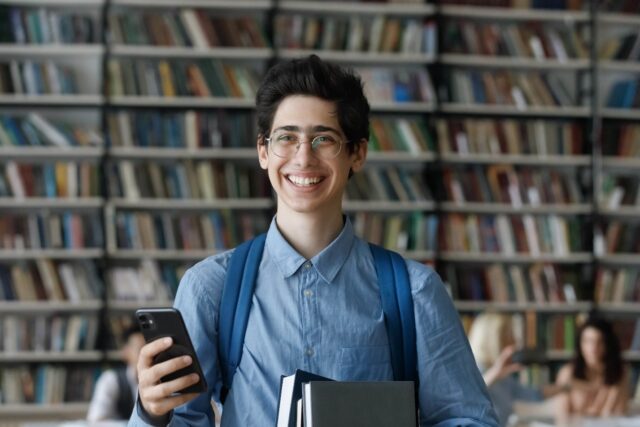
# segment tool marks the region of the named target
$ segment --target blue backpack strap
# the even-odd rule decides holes
[[[261,234],[253,239],[243,243],[235,249],[230,259],[221,298],[219,318],[219,355],[222,374],[223,386],[221,394],[221,401],[223,402],[231,386],[232,380],[242,355],[242,350],[259,266],[263,251],[266,238],[266,234]]]
[[[380,289],[382,304],[390,345],[391,357],[394,379],[400,381],[417,381],[417,362],[416,339],[414,310],[409,277],[405,261],[399,254],[370,243],[369,245],[373,256]]]

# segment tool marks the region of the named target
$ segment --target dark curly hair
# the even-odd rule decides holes
[[[621,352],[620,344],[610,322],[604,319],[597,317],[590,317],[583,323],[578,332],[575,344],[575,355],[572,362],[573,366],[574,377],[580,379],[586,379],[586,363],[581,350],[581,341],[584,331],[588,328],[593,328],[599,331],[603,337],[605,349],[604,358],[603,362],[605,367],[604,376],[604,381],[606,385],[611,385],[619,383],[622,379],[623,375],[623,362]]]
[[[295,95],[306,95],[313,96],[335,103],[339,123],[349,143],[347,146],[350,153],[354,151],[356,146],[363,140],[369,140],[369,117],[370,107],[363,91],[363,84],[360,78],[352,70],[321,60],[316,54],[304,58],[291,60],[277,64],[267,72],[257,92],[256,99],[256,109],[258,129],[258,135],[261,145],[265,143],[264,138],[269,135],[276,111],[281,101],[288,96]]]

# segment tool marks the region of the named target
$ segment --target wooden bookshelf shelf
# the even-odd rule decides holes
[[[632,266],[636,266],[640,265],[640,254],[628,253],[621,253],[617,254],[613,254],[601,255],[596,257],[597,261],[603,264],[616,265],[622,266],[627,265]]]
[[[173,305],[173,301],[129,301],[113,300],[109,300],[107,304],[108,310],[111,312],[132,312],[142,307],[150,308],[151,307],[167,307]]]
[[[50,351],[46,352],[32,351],[21,351],[19,352],[0,352],[0,363],[23,363],[46,362],[44,363],[59,362],[98,362],[102,360],[103,354],[99,351],[85,351],[63,352],[54,352]]]
[[[0,405],[0,418],[9,417],[23,416],[32,417],[49,417],[60,417],[85,418],[89,407],[89,402],[83,403],[73,403],[51,404],[6,404]]]
[[[315,12],[333,14],[371,14],[375,15],[379,14],[390,15],[419,15],[426,16],[434,14],[436,10],[435,6],[430,4],[376,3],[344,2],[332,1],[295,1],[285,0],[279,2],[278,6],[280,10],[287,12]]]
[[[436,106],[434,103],[422,102],[388,102],[372,101],[370,104],[372,112],[386,112],[409,113],[423,113],[436,111]]]
[[[0,44],[0,55],[10,57],[42,57],[46,58],[57,57],[73,57],[100,56],[104,54],[105,49],[103,45],[87,44]]]
[[[122,209],[146,211],[146,210],[161,211],[205,211],[231,209],[236,210],[260,210],[271,209],[275,207],[274,201],[268,198],[234,199],[221,199],[212,201],[197,199],[148,199],[130,200],[114,198],[107,203],[115,209]]]
[[[171,98],[165,97],[137,96],[113,96],[110,100],[110,104],[115,107],[139,107],[174,108],[201,108],[205,107],[216,108],[234,108],[249,109],[254,107],[255,103],[253,99],[239,98],[211,97],[175,97]]]
[[[429,54],[399,53],[391,53],[346,51],[324,50],[290,49],[282,49],[277,54],[282,58],[290,59],[307,56],[311,54],[315,54],[321,57],[325,60],[341,63],[346,63],[353,64],[360,63],[382,65],[409,64],[433,64],[436,60],[435,55]]]
[[[601,116],[606,119],[627,120],[640,120],[640,109],[633,109],[611,108],[602,108],[601,112]]]
[[[76,94],[72,95],[0,95],[0,106],[49,106],[72,107],[101,107],[104,103],[105,99],[101,95],[81,94]]]
[[[94,197],[90,198],[26,198],[22,199],[16,198],[0,198],[0,210],[5,211],[10,210],[14,211],[35,210],[42,210],[44,209],[54,211],[66,210],[81,211],[102,209],[103,205],[103,199]]]
[[[163,250],[159,249],[151,250],[141,250],[117,249],[117,250],[108,250],[108,256],[116,260],[137,260],[146,259],[172,261],[198,261],[221,252],[221,251],[213,249],[209,250]]]
[[[565,303],[546,303],[542,304],[533,302],[527,303],[508,302],[504,303],[488,301],[466,301],[456,300],[455,305],[457,310],[465,312],[480,312],[489,310],[493,311],[513,313],[528,311],[547,313],[578,313],[587,312],[593,308],[593,303],[589,302]]]
[[[529,214],[544,215],[548,214],[563,215],[585,215],[593,213],[591,204],[569,204],[565,205],[559,204],[546,204],[538,206],[525,205],[519,206],[515,206],[510,204],[490,203],[479,203],[467,202],[463,203],[447,202],[441,202],[440,206],[443,212],[457,212],[487,214],[507,214],[514,215]]]
[[[622,157],[608,156],[604,156],[602,162],[604,168],[609,169],[640,169],[640,157]]]
[[[431,261],[435,260],[436,256],[435,251],[423,250],[399,250],[401,251],[396,251],[406,258],[415,260],[420,261]]]
[[[101,258],[105,255],[103,249],[76,249],[72,250],[66,249],[35,249],[15,250],[0,249],[0,260],[5,261],[35,260],[40,259],[73,260],[94,259]]]
[[[464,54],[445,54],[439,55],[439,62],[444,65],[450,66],[483,68],[507,68],[531,70],[551,70],[564,71],[569,70],[573,71],[580,70],[587,70],[590,66],[590,61],[587,59],[574,59],[565,61],[555,60],[539,60],[532,58],[501,57]]]
[[[94,8],[103,6],[107,0],[3,0],[3,4],[15,6],[35,6],[58,7],[69,7],[69,6],[86,8],[87,7]]]
[[[38,162],[56,160],[89,160],[100,161],[105,152],[104,148],[92,147],[78,147],[74,146],[64,147],[14,147],[0,146],[0,162],[11,160],[27,160],[31,162]]]
[[[598,14],[597,19],[598,24],[618,25],[640,26],[640,15],[619,13],[614,13],[602,12]]]
[[[0,312],[4,314],[15,313],[23,313],[27,312],[35,314],[43,314],[65,312],[63,313],[90,312],[95,312],[100,310],[104,305],[103,300],[88,300],[76,302],[68,301],[0,301]]]
[[[634,302],[624,302],[620,303],[606,302],[601,302],[597,304],[597,308],[599,312],[617,314],[627,314],[636,316],[640,311],[640,302],[632,303]]]
[[[581,22],[587,23],[590,19],[589,13],[585,11],[568,11],[533,9],[522,9],[503,7],[484,7],[449,5],[445,5],[440,8],[440,12],[444,17],[449,18],[479,19],[511,21],[558,21]]]
[[[499,263],[526,264],[542,262],[546,262],[558,264],[583,264],[593,262],[593,255],[590,253],[574,253],[567,255],[543,254],[538,256],[530,255],[508,255],[500,253],[480,253],[460,252],[444,251],[439,254],[438,258],[446,262],[471,263],[477,263],[481,264],[492,263]]]
[[[348,212],[366,211],[379,212],[413,212],[418,211],[427,212],[434,211],[436,204],[432,201],[416,201],[412,202],[388,200],[389,201],[366,201],[346,200],[343,204],[344,210]]]
[[[503,105],[471,104],[449,103],[442,103],[439,110],[444,113],[449,113],[473,115],[514,116],[530,116],[534,117],[539,116],[574,118],[587,118],[591,116],[588,107],[551,107],[529,106],[525,109],[519,109],[515,106]]]
[[[175,47],[171,46],[167,47],[149,46],[115,45],[111,49],[111,55],[115,57],[161,58],[203,58],[208,59],[212,58],[225,59],[246,59],[244,60],[271,59],[274,55],[274,50],[266,48],[215,48],[201,49],[190,47]]]
[[[619,218],[624,219],[624,218],[637,220],[640,216],[640,206],[619,206],[615,208],[600,207],[599,212],[602,215],[613,218]]]
[[[571,155],[550,155],[546,156],[528,155],[488,154],[465,154],[445,153],[440,155],[440,159],[443,163],[462,164],[493,164],[498,163],[503,164],[524,165],[544,167],[573,167],[590,166],[592,161],[590,156],[583,155],[579,156]]]
[[[418,163],[422,164],[427,163],[434,162],[437,157],[435,153],[426,152],[417,154],[413,153],[397,151],[382,151],[384,152],[369,151],[367,155],[367,164],[376,163],[374,164],[385,163]]]
[[[167,148],[151,147],[147,148],[137,147],[114,147],[109,150],[109,157],[116,159],[159,160],[165,160],[170,159],[174,160],[189,159],[225,159],[248,160],[255,160],[257,163],[257,150],[254,148],[201,148],[197,149],[179,148]]]
[[[640,62],[636,61],[619,61],[605,60],[601,60],[597,62],[599,67],[602,71],[621,72],[625,72],[636,73],[640,72]]]
[[[185,0],[180,2],[179,6],[186,8],[226,9],[237,10],[247,10],[264,11],[273,7],[274,0]],[[156,0],[152,1],[146,0],[112,0],[113,6],[125,6],[151,8],[174,8],[177,6],[175,1],[169,0]]]

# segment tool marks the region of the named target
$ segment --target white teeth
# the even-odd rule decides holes
[[[317,177],[309,178],[311,177],[301,177],[290,175],[289,174],[288,179],[296,185],[307,186],[313,185],[319,182],[320,182],[321,178]]]

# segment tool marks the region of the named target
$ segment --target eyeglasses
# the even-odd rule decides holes
[[[267,143],[269,144],[273,153],[277,156],[283,158],[289,158],[295,155],[303,141],[303,135],[295,132],[287,131],[277,131],[272,134],[270,138],[266,138]],[[343,142],[335,136],[329,133],[316,135],[311,141],[311,147],[314,153],[319,157],[326,160],[332,159],[338,156],[342,148]]]

